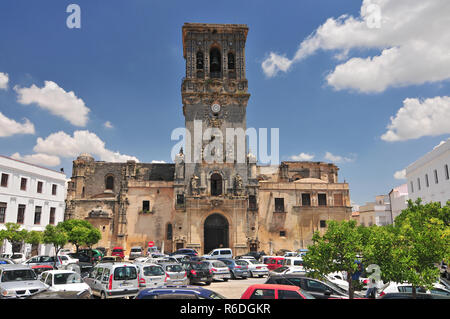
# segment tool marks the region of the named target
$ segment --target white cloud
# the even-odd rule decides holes
[[[17,134],[35,134],[35,130],[34,126],[28,119],[24,119],[24,121],[22,124],[17,122],[14,120],[8,118],[0,112],[0,137],[6,137],[11,136]]]
[[[153,160],[150,162],[154,164],[163,163],[167,163],[165,161]]]
[[[359,17],[344,15],[336,19],[330,18],[301,43],[294,57],[290,59],[272,52],[262,64],[263,71],[268,76],[274,76],[280,71],[287,72],[295,62],[301,61],[319,50],[331,50],[339,52],[334,56],[340,59],[346,59],[346,54],[352,49],[372,49],[379,50],[381,54],[364,58],[354,57],[338,65],[326,78],[328,84],[337,90],[350,89],[362,92],[383,92],[386,88],[442,81],[450,78],[450,33],[446,32],[450,21],[450,1],[446,0],[425,1],[421,0],[363,0]]]
[[[110,121],[107,121],[103,124],[105,128],[112,129],[114,127],[111,123]]]
[[[11,155],[11,158],[18,160],[20,160],[31,164],[47,166],[51,167],[55,166],[60,165],[61,162],[59,157],[45,154],[36,154],[21,156],[20,153],[15,153]]]
[[[335,163],[343,163],[352,162],[356,159],[353,158],[345,157],[337,155],[333,155],[332,153],[328,152],[325,153],[324,159],[328,160]]]
[[[7,73],[4,73],[0,72],[0,89],[6,89],[4,90],[8,89],[8,87],[9,77]]]
[[[62,131],[50,135],[45,139],[38,137],[36,146],[32,149],[37,153],[41,153],[63,157],[74,158],[83,153],[88,153],[100,160],[110,162],[125,162],[128,160],[134,160],[139,163],[139,161],[135,156],[125,155],[112,151],[105,148],[105,143],[97,135],[86,130],[83,131],[75,131],[72,137],[71,136]]]
[[[40,107],[49,111],[53,114],[62,117],[74,125],[82,127],[86,126],[88,119],[88,114],[90,110],[85,104],[83,100],[77,97],[73,91],[67,92],[62,88],[58,86],[55,82],[49,81],[45,81],[44,87],[40,88],[33,84],[30,88],[19,88],[17,85],[14,89],[18,94],[18,102],[25,105],[35,103],[40,106]]]
[[[445,96],[441,97],[436,97],[423,100],[415,98],[408,98],[403,101],[403,107],[399,109],[395,117],[390,118],[390,123],[387,127],[387,132],[381,136],[382,140],[390,142],[399,141],[403,141],[411,139],[416,139],[425,136],[436,136],[450,133],[450,97]]]
[[[296,161],[311,161],[315,156],[311,154],[301,152],[303,153],[299,153],[301,154],[291,156],[290,159]]]
[[[406,169],[402,169],[404,170],[396,171],[394,174],[394,178],[399,180],[406,179]]]

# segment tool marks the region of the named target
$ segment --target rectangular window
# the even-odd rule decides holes
[[[286,211],[284,209],[284,198],[275,198],[275,212],[282,212]]]
[[[327,204],[327,198],[326,194],[318,194],[318,205],[321,206],[326,206]]]
[[[412,180],[410,183],[411,192],[413,193],[414,192],[414,188]]]
[[[6,213],[7,203],[1,202],[0,203],[0,223],[5,223],[5,219]]]
[[[42,193],[43,189],[43,182],[39,181],[37,183],[37,193]]]
[[[57,186],[58,185],[54,184],[52,186],[52,195],[56,195],[57,193]]]
[[[320,220],[320,228],[325,228],[326,226],[326,220]]]
[[[254,195],[249,195],[249,208],[252,209],[256,209],[257,205],[256,200],[256,196]]]
[[[143,201],[143,205],[142,208],[143,212],[149,212],[150,210],[150,201]]]
[[[435,184],[438,184],[438,175],[437,170],[434,170]]]
[[[27,179],[25,178],[21,178],[20,190],[26,191],[27,185]]]
[[[429,187],[429,183],[428,174],[425,175],[426,187]]]
[[[286,231],[281,231],[279,232],[280,236],[281,237],[286,237]]]
[[[56,208],[52,207],[51,206],[50,211],[49,224],[50,224],[54,225],[55,223],[55,214]]]
[[[1,187],[8,187],[8,179],[9,175],[4,173],[2,173],[1,178]]]
[[[418,188],[418,190],[421,190],[420,178],[417,178]]]
[[[177,194],[177,205],[184,205],[184,195],[182,194]]]
[[[343,195],[339,193],[333,195],[334,199],[334,206],[343,206]]]
[[[42,207],[40,206],[36,206],[35,208],[34,223],[35,225],[40,224],[42,209]]]
[[[309,193],[303,193],[302,196],[302,206],[311,206],[311,202],[310,195]]]
[[[446,180],[449,180],[450,176],[449,175],[449,169],[447,163],[444,167]]]
[[[18,208],[17,223],[19,224],[23,224],[24,222],[25,212],[26,206],[21,204],[19,204]]]

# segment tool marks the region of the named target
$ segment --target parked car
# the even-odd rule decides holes
[[[273,270],[275,269],[283,266],[283,262],[285,258],[283,257],[270,257],[272,258],[268,258],[266,262],[264,262],[267,266],[269,270]]]
[[[122,261],[125,257],[124,250],[122,247],[114,247],[111,254],[113,256],[118,256],[122,258]]]
[[[401,283],[389,282],[381,287],[377,292],[377,295],[381,297],[388,293],[412,293],[412,285],[408,283]],[[450,296],[450,291],[447,287],[437,281],[433,286],[433,288],[429,290],[422,287],[416,287],[416,292],[418,293],[433,294],[437,294],[446,296]]]
[[[376,299],[413,299],[413,297],[412,293],[400,293],[396,292],[398,293],[387,293],[383,295]],[[450,296],[448,296],[440,294],[420,293],[416,293],[416,299],[449,299],[450,301]]]
[[[78,259],[78,265],[80,266],[81,272],[82,274],[90,271],[94,265],[95,263],[95,261],[89,256],[83,253],[70,253],[68,256],[72,257],[70,258]]]
[[[342,288],[335,285],[329,281],[325,279],[325,278],[321,280],[313,278],[307,277],[307,275],[299,274],[283,274],[277,275],[269,276],[265,283],[268,284],[273,284],[294,285],[299,287],[303,290],[312,295],[317,299],[327,299],[331,298],[336,299],[343,299],[348,298],[348,291]],[[363,297],[360,293],[355,292],[355,297]]]
[[[41,274],[40,279],[42,282],[48,286],[48,290],[53,291],[74,291],[81,292],[87,290],[92,294],[91,288],[82,280],[79,274],[73,271],[65,270],[49,270],[51,271],[46,271]]]
[[[202,256],[205,259],[222,259],[226,258],[227,259],[231,259],[233,258],[232,251],[230,248],[218,248],[213,250],[207,254]]]
[[[154,263],[160,264],[167,263],[179,263],[177,259],[173,257],[167,256],[168,257],[153,258]]]
[[[101,260],[103,256],[103,255],[100,251],[93,249],[81,249],[77,251],[79,252],[78,253],[84,254],[91,257],[92,258],[92,262],[97,262]]]
[[[153,247],[147,247],[147,254],[148,256],[152,254],[153,253],[159,253],[159,248],[155,246]]]
[[[137,266],[131,263],[121,262],[117,263],[100,263],[94,266],[87,277],[83,279],[90,287],[94,296],[98,296],[104,299],[114,298],[135,297],[139,291],[138,272]]]
[[[246,255],[240,255],[242,256],[237,256],[233,259],[247,259],[256,260],[256,258],[252,256]]]
[[[280,256],[274,256],[264,255],[260,257],[260,261],[264,264],[267,264],[267,261],[271,258],[275,258]]]
[[[256,284],[248,287],[244,293],[242,294],[241,299],[316,299],[312,295],[302,290],[297,286],[288,285],[272,284]]]
[[[53,270],[54,268],[50,265],[33,265],[35,266],[31,266],[31,267],[38,277],[39,278],[42,273],[46,271]]]
[[[0,258],[11,259],[12,254],[8,253],[4,253],[0,255]]]
[[[212,279],[215,280],[222,280],[225,282],[229,280],[232,277],[231,272],[228,266],[225,262],[226,261],[222,259],[220,260],[206,260],[202,262],[208,264],[208,268],[212,275]]]
[[[60,255],[57,257],[61,265],[78,264],[79,262],[80,261],[76,258],[71,257],[73,256],[67,255]]]
[[[168,287],[154,288],[141,290],[141,292],[137,295],[136,299],[226,299],[225,297],[211,290],[196,286],[166,286]]]
[[[156,264],[148,263],[139,263],[135,264],[138,270],[139,288],[149,288],[160,287],[164,285],[166,281],[167,276],[162,266]]]
[[[221,259],[222,262],[226,264],[230,271],[231,277],[233,279],[241,278],[245,279],[249,277],[249,275],[248,266],[246,262],[241,260],[227,259]]]
[[[22,262],[26,261],[25,255],[21,253],[14,253],[10,258],[14,263],[19,264],[24,263]]]
[[[266,265],[256,260],[250,259],[239,259],[242,261],[246,263],[248,268],[249,273],[249,277],[254,277],[258,276],[260,278],[268,275],[269,271]]]
[[[26,297],[26,299],[90,299],[92,298],[92,294],[88,290],[80,291],[82,292],[76,291],[56,291],[44,290],[46,291],[39,292],[33,295]]]
[[[43,255],[39,256],[34,256],[27,260],[22,263],[24,265],[32,266],[39,265],[49,265],[53,267],[59,268],[62,265],[60,260],[57,257],[55,260],[55,256],[48,256]]]
[[[47,289],[46,285],[39,281],[34,271],[28,266],[20,264],[6,264],[4,265],[0,265],[0,298],[4,299],[17,298],[23,298]]]
[[[283,261],[283,266],[297,266],[303,268],[303,259],[302,257],[298,257],[293,256],[289,257],[285,257],[285,258]]]
[[[97,250],[101,252],[103,256],[107,255],[107,249],[104,247],[96,247],[95,250]]]
[[[142,257],[143,255],[143,248],[139,246],[134,246],[136,247],[131,247],[131,248],[128,260],[133,260],[139,257]]]
[[[287,252],[282,256],[285,257],[297,257],[298,255],[298,253],[297,252],[289,251]]]
[[[0,264],[15,264],[11,259],[7,258],[0,258]]]
[[[182,264],[185,269],[186,269],[189,282],[190,285],[197,283],[203,282],[207,285],[210,285],[213,279],[212,280],[213,275],[209,268],[209,264],[202,262],[195,262],[189,261],[191,262],[183,262]]]
[[[166,273],[165,284],[168,285],[188,285],[189,281],[186,270],[178,263],[162,263],[161,266],[165,272]]]
[[[197,256],[198,256],[198,252],[194,249],[188,248],[181,248],[170,254],[170,256],[179,255]]]

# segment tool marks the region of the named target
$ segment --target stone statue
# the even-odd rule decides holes
[[[191,178],[191,189],[192,195],[197,195],[199,194],[198,183],[199,177],[195,175]]]
[[[236,195],[240,195],[242,194],[243,184],[242,178],[241,178],[239,174],[238,173],[235,177],[235,182],[234,180],[235,191]]]

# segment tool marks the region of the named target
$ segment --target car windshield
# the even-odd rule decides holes
[[[119,253],[124,251],[121,249],[113,249],[113,252],[119,252]]]
[[[55,274],[54,275],[54,284],[57,285],[73,284],[78,283],[82,283],[81,276],[76,273],[57,273]]]
[[[256,260],[247,260],[251,263],[254,264],[260,264],[260,262]]]
[[[145,266],[143,269],[144,276],[161,276],[165,274],[164,270],[161,267],[157,266]]]
[[[179,265],[167,265],[166,267],[166,271],[171,272],[180,272],[184,271],[182,267]]]
[[[21,254],[15,254],[11,256],[11,259],[16,259],[21,258],[24,256]]]
[[[30,269],[21,269],[19,270],[6,270],[3,272],[1,282],[26,281],[24,280],[34,280],[38,279],[34,271]]]
[[[139,248],[133,248],[132,247],[131,252],[141,252],[141,249]]]
[[[244,261],[239,260],[235,262],[237,263],[235,264],[242,266],[247,266],[248,264]]]
[[[117,267],[114,271],[114,280],[133,280],[137,278],[137,272],[135,267]]]

